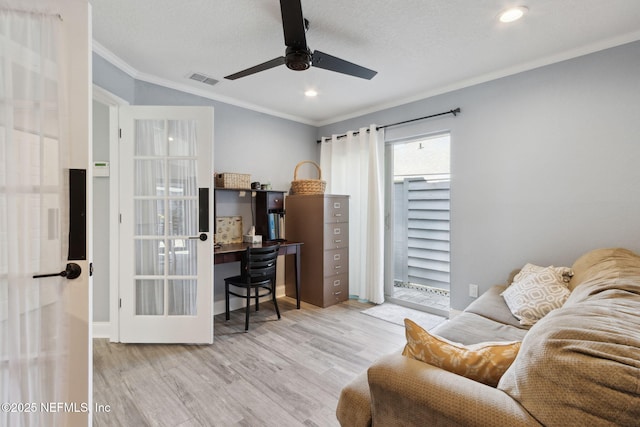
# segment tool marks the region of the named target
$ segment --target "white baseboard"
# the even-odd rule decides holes
[[[92,326],[93,338],[110,338],[111,334],[111,322],[93,322]]]

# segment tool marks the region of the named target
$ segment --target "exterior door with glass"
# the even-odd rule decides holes
[[[119,286],[120,308],[120,341],[143,343],[193,343],[204,344],[213,342],[212,292],[213,280],[213,234],[212,230],[213,198],[212,181],[213,109],[209,107],[185,107],[127,106],[120,109],[121,142],[120,147],[120,271]]]

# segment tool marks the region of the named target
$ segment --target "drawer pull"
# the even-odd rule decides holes
[[[341,291],[337,291],[333,294],[335,295],[336,295],[336,296],[341,294],[343,292]]]
[[[334,243],[338,244],[342,242],[342,240],[338,239],[340,240],[334,240]]]
[[[333,285],[335,286],[333,287],[340,286],[341,281],[339,278],[338,280],[334,280]]]
[[[336,217],[340,217],[343,215],[341,213],[337,213],[333,215]]]
[[[334,261],[340,260],[341,256],[340,254],[335,254],[333,257]]]
[[[335,268],[336,270],[341,268],[341,265],[336,265]]]
[[[341,203],[339,202],[334,202],[334,206],[333,204],[334,209],[340,209],[341,207]]]

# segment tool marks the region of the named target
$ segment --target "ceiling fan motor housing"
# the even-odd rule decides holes
[[[312,57],[311,51],[308,49],[302,49],[291,47],[287,47],[285,57],[285,63],[288,68],[297,71],[303,71],[311,67]]]

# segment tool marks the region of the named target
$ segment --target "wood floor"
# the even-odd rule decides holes
[[[405,342],[404,329],[400,326],[360,313],[373,305],[352,300],[323,309],[302,302],[302,310],[295,310],[295,300],[286,297],[278,300],[283,319],[277,321],[271,302],[262,304],[259,313],[252,312],[249,332],[244,334],[244,316],[242,311],[232,312],[231,319],[225,323],[223,314],[214,317],[214,344],[209,346],[114,344],[105,339],[94,339],[94,405],[109,405],[110,412],[94,413],[93,426],[320,426],[336,426],[335,409],[341,388],[380,356],[400,349]]]

